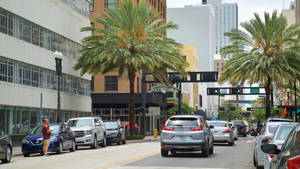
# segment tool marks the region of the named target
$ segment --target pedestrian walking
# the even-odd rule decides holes
[[[52,130],[49,129],[49,127],[48,123],[49,123],[47,118],[44,119],[44,124],[42,128],[43,145],[43,150],[44,156],[48,157],[49,156],[48,152],[48,148],[50,144],[50,139]]]

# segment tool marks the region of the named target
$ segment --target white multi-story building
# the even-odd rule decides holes
[[[228,32],[232,29],[238,29],[238,8],[237,3],[223,3],[222,0],[208,0],[207,3],[213,5],[214,9],[215,9],[216,29],[215,39],[216,43],[216,48],[215,52],[216,54],[220,54],[220,49],[225,46],[229,45],[231,43],[229,38],[225,36],[224,37],[224,33]],[[226,60],[227,58],[231,56],[224,56]]]
[[[172,30],[167,32],[167,36],[174,39],[181,44],[185,44],[194,45],[196,48],[198,56],[199,67],[198,71],[213,71],[214,69],[215,40],[215,14],[214,9],[212,5],[208,4],[209,5],[193,6],[188,6],[181,8],[167,8],[167,21],[171,21],[178,25],[180,29]],[[207,93],[206,88],[210,85],[203,83],[199,83],[199,98],[202,98],[202,105],[199,109],[207,110],[209,116],[211,113],[214,102],[212,97],[207,97]]]
[[[57,77],[56,72],[54,51],[60,51],[63,55],[62,59],[61,102],[61,111],[59,115],[61,120],[66,120],[71,117],[84,116],[89,115],[91,111],[90,84],[91,76],[87,75],[81,76],[79,72],[74,70],[73,67],[80,52],[82,38],[88,34],[80,32],[80,28],[90,25],[89,16],[89,3],[85,0],[32,0],[28,1],[12,0],[1,0],[0,3],[0,129],[11,135],[18,134],[24,134],[37,125],[42,117],[48,117],[53,123],[57,116]]]

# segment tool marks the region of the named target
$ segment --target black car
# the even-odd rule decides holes
[[[106,139],[107,143],[116,143],[120,145],[122,142],[122,144],[126,144],[126,140],[125,129],[122,125],[120,121],[112,121],[108,122],[104,122],[106,129]]]
[[[12,142],[9,136],[4,134],[4,132],[0,130],[0,159],[2,162],[3,163],[9,163],[11,161],[12,151]]]
[[[56,124],[49,124],[50,131],[51,130],[53,130],[51,134],[50,141],[50,143],[48,151],[51,152],[61,153],[64,150],[70,150],[71,152],[75,152],[76,146],[75,138],[72,131],[63,123],[59,124],[54,123]],[[33,129],[31,133],[24,138],[22,144],[22,150],[24,157],[28,157],[30,154],[37,153],[43,154],[43,148],[42,129],[42,125],[39,125]]]
[[[233,122],[234,126],[237,126],[238,130],[238,135],[241,135],[245,137],[247,136],[247,130],[248,130],[246,125],[245,124],[242,120],[234,120],[230,122]]]
[[[276,156],[271,160],[270,167],[272,169],[293,169],[298,167],[299,169],[300,163],[300,156],[299,158],[300,152],[300,125],[299,125],[291,131],[285,140],[284,144],[281,146],[281,150],[280,151],[276,144],[265,144],[261,145],[263,152],[270,154],[275,154]],[[293,166],[295,167],[291,167],[292,166]]]

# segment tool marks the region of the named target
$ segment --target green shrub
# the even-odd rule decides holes
[[[129,135],[126,135],[126,140],[143,140],[144,138],[144,136],[142,135],[131,135],[133,136]]]

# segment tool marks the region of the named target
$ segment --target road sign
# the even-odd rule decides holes
[[[227,104],[255,104],[260,103],[260,100],[222,100],[222,103]]]
[[[264,87],[219,87],[217,88],[206,88],[209,89],[219,89],[219,93],[218,95],[265,95],[265,93],[261,93],[264,91],[259,89]],[[215,95],[217,94],[209,94],[208,92],[208,95]]]
[[[250,91],[251,94],[259,94],[260,90],[259,92],[259,88],[251,88]]]

